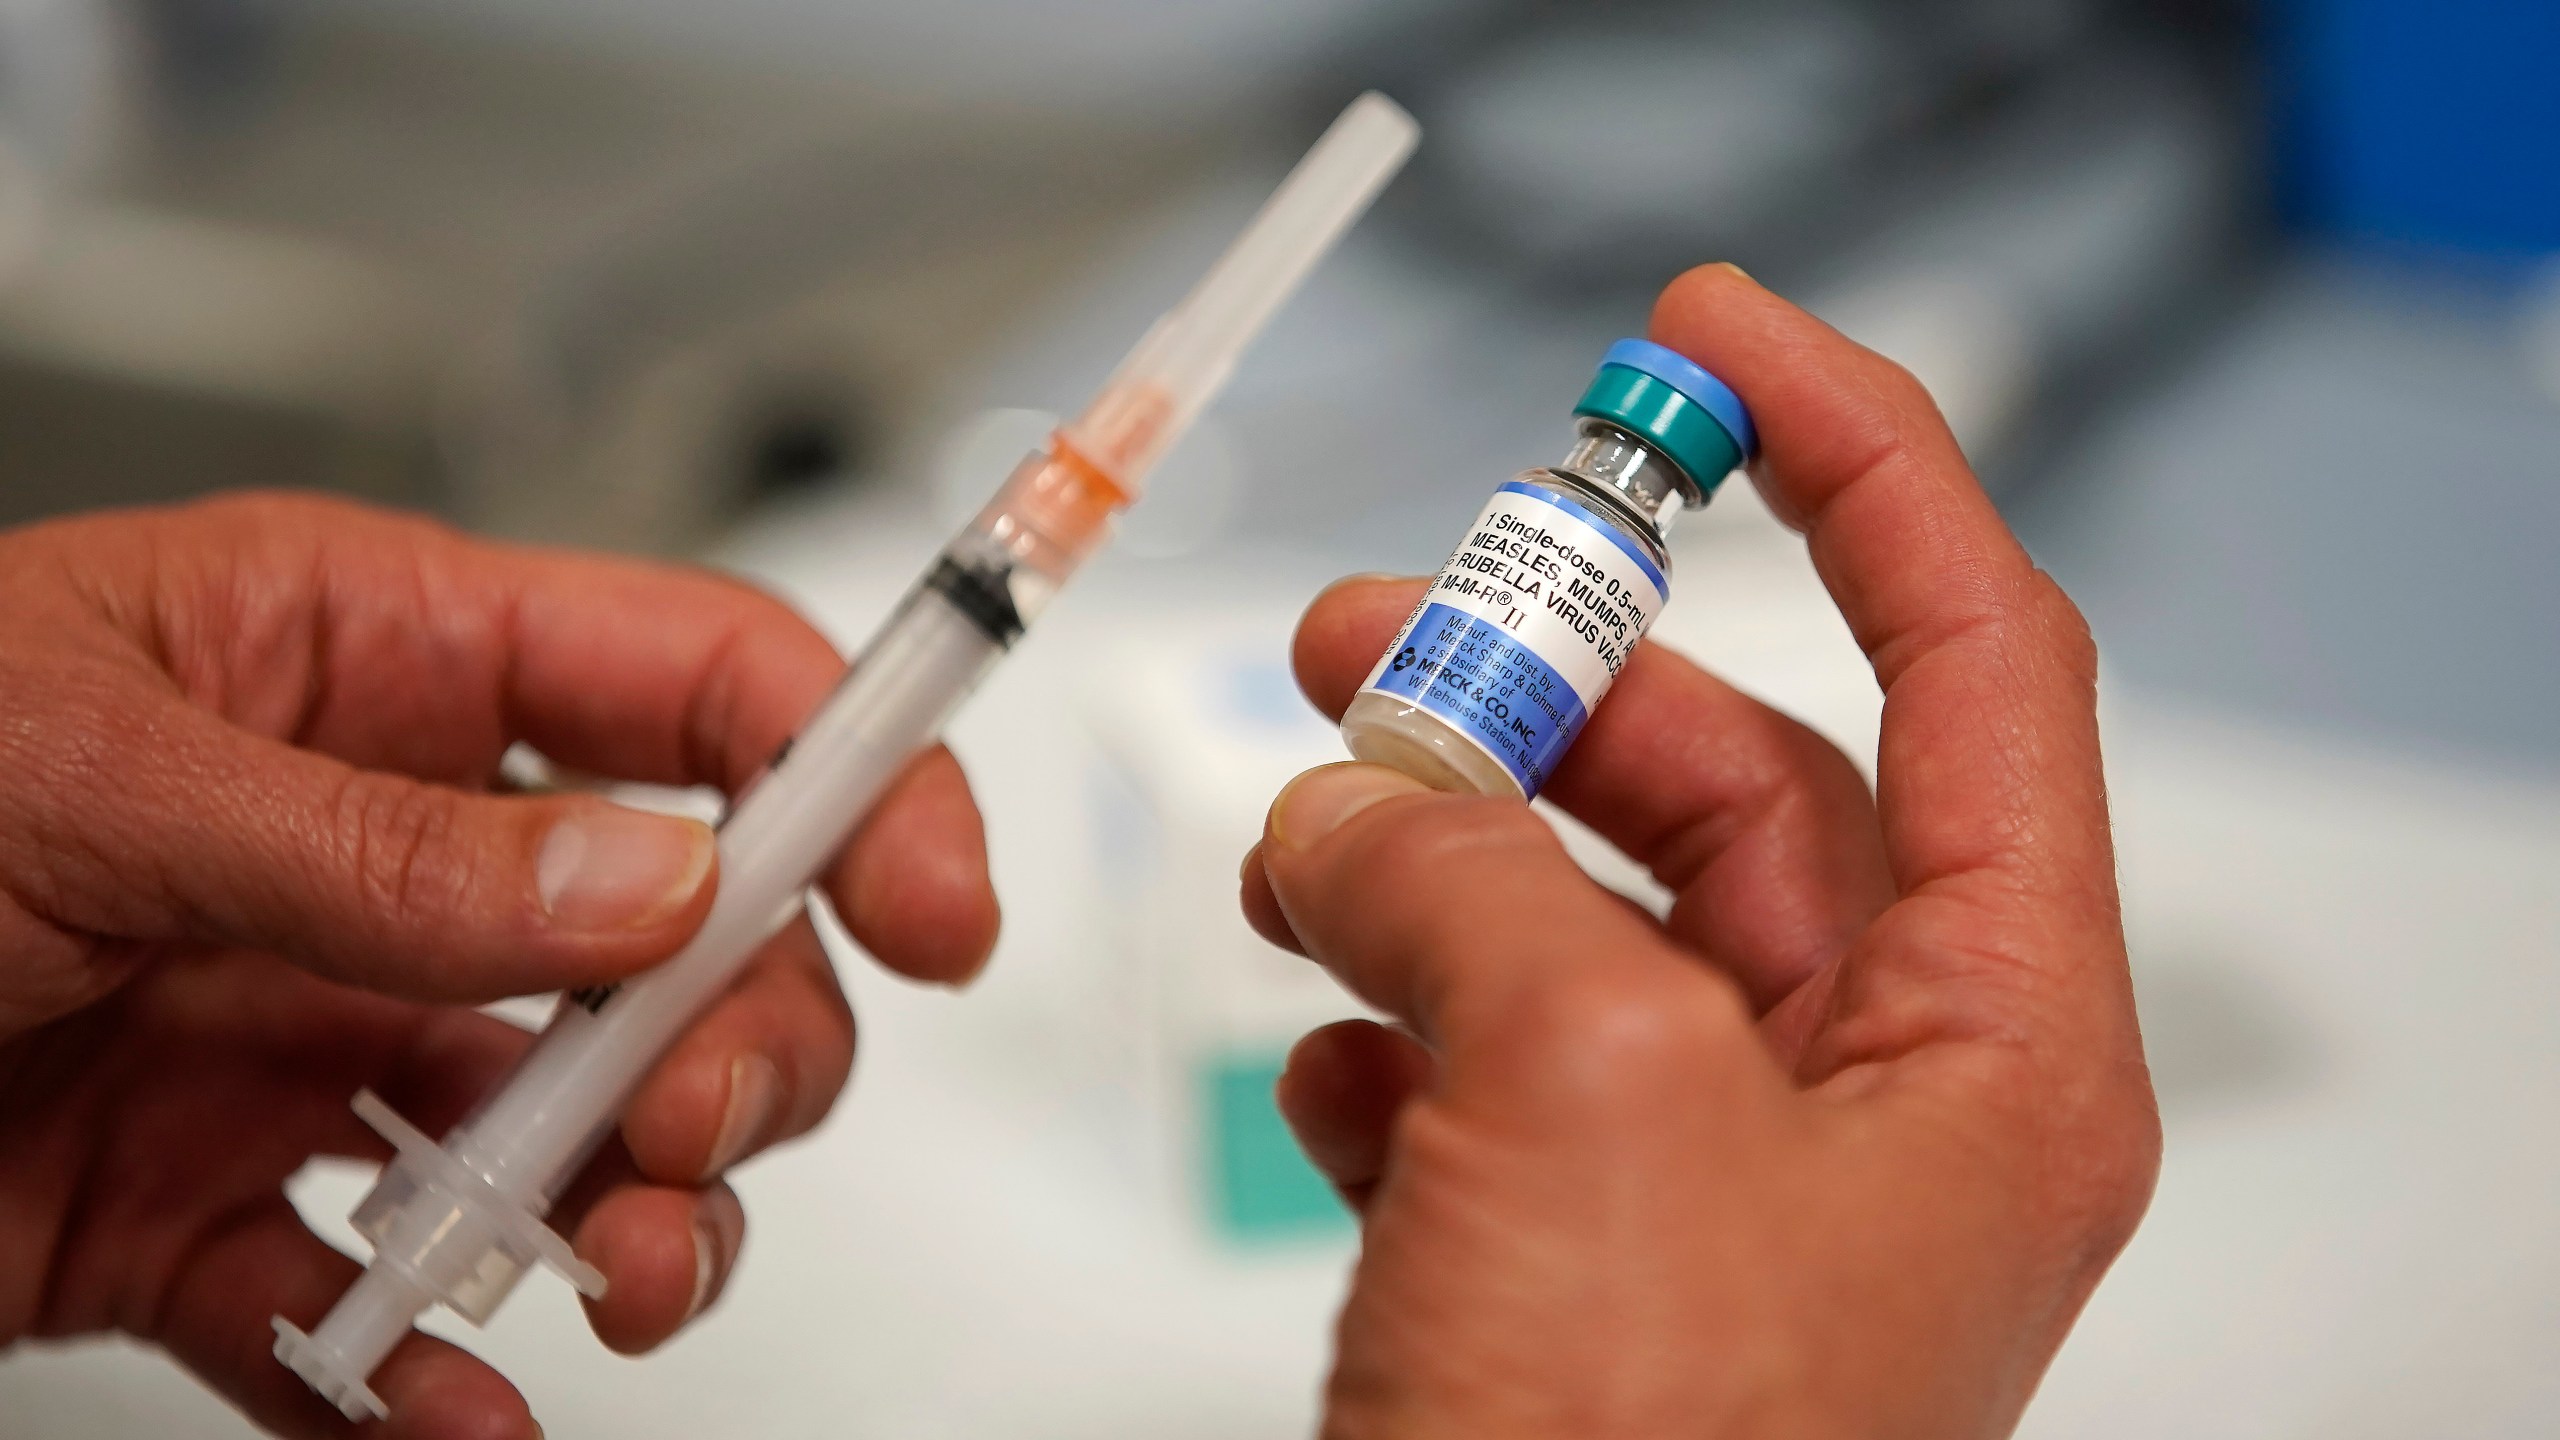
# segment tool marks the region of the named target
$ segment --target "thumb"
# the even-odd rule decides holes
[[[1275,802],[1257,855],[1293,936],[1356,994],[1411,1027],[1444,1055],[1458,1078],[1477,1064],[1492,1070],[1543,1069],[1542,1060],[1625,1043],[1644,1030],[1678,1041],[1748,1039],[1750,1016],[1732,984],[1673,945],[1649,918],[1585,876],[1543,820],[1514,800],[1438,793],[1380,766],[1351,763],[1324,767],[1300,776]]]
[[[699,924],[709,904],[716,853],[712,830],[696,821],[641,812],[590,797],[495,797],[361,768],[239,730],[197,708],[177,702],[103,719],[117,731],[60,753],[30,817],[47,882],[29,906],[63,927],[136,942],[187,940],[267,949],[331,979],[415,999],[472,1002],[617,978],[672,953]]]

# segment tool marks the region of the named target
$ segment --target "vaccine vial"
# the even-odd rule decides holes
[[[1757,447],[1752,421],[1736,394],[1703,368],[1658,344],[1631,338],[1611,346],[1576,409],[1578,441],[1560,465],[1526,472],[1501,487],[1433,582],[1346,711],[1341,730],[1354,757],[1394,768],[1435,788],[1527,799],[1542,788],[1666,601],[1671,563],[1663,538],[1681,512],[1699,506]]]

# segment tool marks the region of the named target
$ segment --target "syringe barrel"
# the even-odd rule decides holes
[[[668,962],[629,983],[566,995],[550,1026],[489,1101],[448,1142],[457,1156],[501,1192],[541,1212],[609,1130],[629,1095],[676,1037],[797,909],[809,884],[910,758],[933,739],[1004,648],[941,590],[926,586],[904,602],[788,748],[741,798],[720,832],[718,885],[713,906],[696,936]]]

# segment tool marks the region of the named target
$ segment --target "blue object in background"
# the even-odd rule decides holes
[[[2560,251],[2560,0],[2273,0],[2270,15],[2286,200],[2299,222],[2350,238],[2514,257]]]

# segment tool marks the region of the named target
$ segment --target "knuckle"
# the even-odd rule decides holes
[[[1852,469],[1852,479],[1831,494],[1834,500],[1852,490],[1880,487],[1898,488],[1958,475],[1973,484],[1971,471],[1933,395],[1911,371],[1886,356],[1861,349],[1850,381],[1862,392],[1855,403],[1852,424],[1864,457]]]
[[[792,1133],[799,1133],[820,1124],[831,1112],[851,1081],[857,1057],[858,1025],[851,1007],[838,998],[826,1021],[825,1039],[814,1057],[816,1065],[803,1071],[801,1090],[802,1112]]]
[[[253,489],[219,494],[179,507],[171,518],[230,539],[233,543],[299,541],[321,530],[379,517],[355,503],[339,498],[283,490]]]
[[[193,544],[215,542],[214,549],[279,573],[328,563],[332,556],[378,566],[391,556],[402,556],[401,567],[412,568],[419,558],[445,555],[478,543],[452,524],[431,516],[379,508],[350,498],[295,491],[254,489],[225,493],[190,502],[161,513],[161,520],[178,522],[178,528],[163,528],[170,539]]]
[[[387,512],[348,498],[305,491],[256,487],[213,495],[179,507],[198,516],[230,519],[247,526],[272,525],[315,525],[356,521],[416,528],[421,531],[449,533],[448,527],[427,517]]]
[[[715,591],[725,593],[751,622],[815,635],[820,632],[785,600],[748,577],[712,565],[695,562],[679,562],[673,568]]]
[[[1933,434],[1945,425],[1934,396],[1914,372],[1900,362],[1879,352],[1868,350],[1873,359],[1869,379],[1876,395],[1893,413],[1906,444],[1910,438],[1923,433]]]
[[[665,573],[696,584],[709,601],[723,608],[729,631],[715,657],[721,670],[742,658],[757,655],[765,648],[777,646],[794,655],[838,657],[838,652],[822,631],[786,599],[749,578],[708,564],[678,562],[665,565]]]
[[[159,863],[141,836],[157,798],[138,794],[134,784],[135,760],[163,747],[150,722],[115,683],[92,673],[54,671],[27,676],[45,695],[42,712],[0,716],[0,764],[12,779],[0,801],[0,865],[6,865],[5,885],[41,915],[80,928],[108,930],[149,923],[166,909]]]
[[[2103,1265],[2130,1240],[2148,1208],[2159,1172],[2163,1140],[2157,1109],[2146,1085],[2094,1108],[2082,1121],[2083,1131],[2076,1149],[2084,1157],[2065,1192],[2066,1213],[2094,1262]]]
[[[341,513],[350,507],[347,502],[324,496],[282,489],[253,487],[219,494],[195,501],[192,506],[196,513],[270,519]]]
[[[2092,688],[2097,682],[2099,662],[2098,649],[2092,627],[2081,609],[2049,574],[2039,570],[2034,608],[2041,630],[2048,636],[2064,666],[2075,680]]]
[[[2147,1210],[2159,1172],[2163,1147],[2161,1124],[2152,1091],[2138,1064],[2072,1079],[2059,1079],[2048,1065],[2022,1053],[2009,1055],[2004,1089],[2011,1095],[2021,1134],[2033,1135],[2037,1152],[2047,1158],[2037,1169],[2034,1206],[2047,1232],[2083,1270],[2102,1270],[2132,1237]]]
[[[333,807],[334,839],[345,883],[351,886],[360,911],[411,920],[449,909],[471,886],[465,847],[454,844],[456,823],[453,798],[425,785],[365,771],[351,771],[342,784]]]
[[[1838,742],[1793,717],[1780,715],[1779,762],[1764,791],[1771,809],[1793,805],[1793,818],[1815,833],[1827,833],[1835,823],[1835,804],[1848,804],[1860,815],[1870,814],[1874,796],[1863,771]]]
[[[1552,1094],[1581,1108],[1609,1112],[1651,1106],[1700,1093],[1712,1085],[1736,1031],[1748,1031],[1747,1013],[1731,987],[1706,972],[1631,973],[1614,968],[1592,969],[1540,988],[1516,1009],[1508,1039],[1521,1066],[1543,1076]]]

